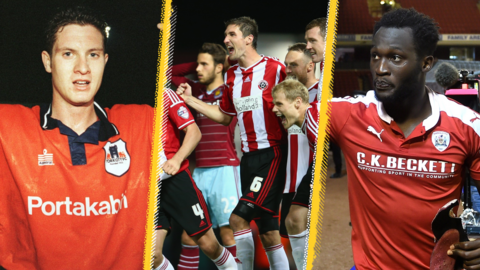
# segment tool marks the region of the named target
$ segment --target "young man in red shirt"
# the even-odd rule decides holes
[[[106,22],[92,11],[81,7],[62,10],[48,22],[45,49],[41,54],[45,70],[52,75],[52,102],[48,105],[29,108],[19,105],[0,105],[1,120],[0,125],[0,192],[0,266],[6,269],[72,269],[81,267],[87,269],[140,269],[143,261],[145,231],[153,131],[153,108],[146,105],[116,105],[109,109],[104,109],[93,100],[101,85],[104,70],[109,57],[106,51]]]
[[[477,113],[434,92],[425,86],[425,75],[432,67],[434,59],[432,55],[438,41],[438,27],[432,19],[412,9],[397,9],[384,15],[380,21],[375,25],[370,65],[374,82],[374,90],[359,98],[335,98],[331,101],[330,138],[344,150],[347,166],[350,210],[352,222],[352,247],[356,269],[430,269],[430,258],[435,244],[431,224],[439,209],[451,201],[460,198],[464,177],[464,170],[468,167],[476,185],[480,184],[480,124]],[[306,90],[300,83],[288,81],[274,89],[275,112],[282,120],[283,127],[287,128],[294,124],[302,127],[309,139],[311,146],[315,145],[318,126],[319,103],[307,104],[306,99]],[[480,259],[480,240],[456,243],[445,254],[463,259],[465,269],[478,269]]]

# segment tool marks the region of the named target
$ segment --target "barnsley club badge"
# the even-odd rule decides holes
[[[178,109],[177,113],[179,116],[185,119],[188,119],[189,115],[188,110],[183,106],[182,106]]]
[[[112,142],[107,142],[105,146],[103,147],[105,151],[105,168],[107,172],[115,176],[119,177],[126,173],[129,169],[130,165],[130,157],[127,150],[125,142],[121,138],[115,142],[111,143]]]
[[[437,149],[438,150],[442,152],[449,146],[450,141],[450,137],[449,133],[442,131],[434,131],[432,135],[432,142],[433,144]]]

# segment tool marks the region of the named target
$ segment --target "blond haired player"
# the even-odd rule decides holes
[[[226,90],[219,105],[209,105],[191,96],[190,87],[182,86],[177,89],[178,94],[182,94],[187,104],[209,118],[221,124],[227,125],[232,121],[233,116],[237,116],[241,134],[243,155],[240,166],[242,186],[242,196],[230,218],[230,225],[233,229],[237,248],[237,257],[241,262],[244,270],[253,269],[254,251],[254,244],[249,222],[254,219],[259,228],[261,240],[265,249],[272,269],[284,269],[289,263],[280,240],[278,218],[278,214],[285,177],[286,152],[285,152],[286,134],[278,119],[271,111],[273,106],[271,94],[271,88],[286,77],[284,65],[276,59],[257,54],[256,47],[258,35],[258,27],[254,19],[242,17],[227,21],[224,42],[227,47],[230,60],[238,60],[238,64],[232,66],[225,75]]]

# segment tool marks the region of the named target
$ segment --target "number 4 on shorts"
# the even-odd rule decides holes
[[[196,216],[200,216],[201,219],[204,219],[204,213],[202,209],[199,204],[198,202],[197,204],[193,205],[192,206],[193,211]]]
[[[254,192],[258,192],[260,189],[262,184],[263,178],[258,176],[254,178],[250,187],[250,190]]]

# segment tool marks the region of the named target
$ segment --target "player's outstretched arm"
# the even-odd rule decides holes
[[[232,122],[233,116],[228,115],[224,113],[220,110],[218,105],[210,105],[192,96],[192,92],[191,87],[186,83],[184,83],[179,85],[177,89],[177,94],[181,96],[184,100],[186,104],[197,111],[201,113],[210,119],[220,124],[227,126]]]
[[[172,158],[165,162],[162,168],[167,174],[174,175],[177,173],[180,168],[182,163],[193,151],[198,144],[202,136],[202,135],[196,123],[193,123],[184,128],[185,136],[183,142],[181,146],[177,152]]]

